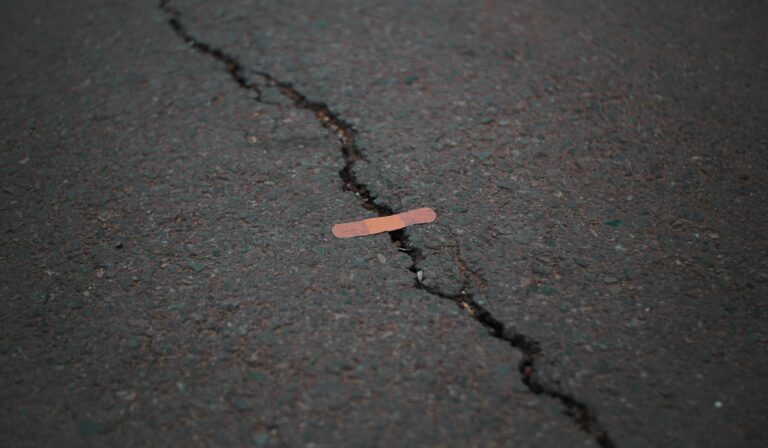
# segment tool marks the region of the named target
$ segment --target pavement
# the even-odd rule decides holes
[[[525,447],[766,446],[768,442],[768,303],[768,125],[768,7],[761,2],[494,1],[161,1],[0,2],[0,231],[0,437],[3,446],[506,446]],[[336,239],[331,225],[419,208],[433,207],[438,221],[368,238]]]

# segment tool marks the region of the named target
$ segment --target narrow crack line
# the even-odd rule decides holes
[[[487,329],[492,336],[505,341],[522,354],[522,360],[519,366],[520,379],[532,394],[547,396],[560,402],[566,415],[573,420],[579,429],[593,437],[601,448],[612,448],[616,446],[587,405],[557,387],[543,383],[533,376],[535,360],[541,353],[539,341],[507,327],[486,309],[475,301],[470,291],[476,286],[483,287],[485,282],[478,273],[470,269],[458,254],[454,258],[464,278],[464,283],[459,293],[448,293],[434,286],[422,284],[420,264],[424,257],[421,249],[411,244],[406,228],[388,233],[396,248],[410,256],[412,263],[409,269],[416,277],[415,286],[431,295],[454,302]],[[181,22],[181,13],[169,4],[169,0],[160,0],[159,8],[168,16],[167,21],[176,35],[192,48],[221,62],[233,80],[242,88],[256,93],[256,100],[263,103],[261,89],[258,84],[249,81],[245,73],[251,73],[260,77],[266,87],[275,89],[297,108],[312,111],[322,126],[335,134],[339,141],[344,164],[338,173],[343,183],[343,190],[353,192],[360,200],[363,207],[376,213],[380,216],[388,216],[395,213],[392,207],[377,201],[375,196],[364,183],[358,180],[354,170],[355,164],[360,161],[367,161],[362,150],[356,144],[357,130],[324,103],[310,100],[290,83],[278,79],[264,71],[249,70],[235,57],[192,36]]]
[[[461,247],[457,235],[449,229],[451,236],[454,241],[454,249],[453,258],[455,263],[458,268],[461,275],[465,280],[464,290],[468,289],[470,285],[474,287],[479,291],[483,291],[486,286],[486,281],[480,273],[470,268],[465,260],[461,257]]]
[[[454,294],[445,293],[438,288],[419,283],[420,288],[431,294],[456,303],[465,310],[487,329],[492,336],[505,341],[522,353],[522,361],[518,367],[522,383],[535,395],[543,395],[559,401],[564,409],[564,413],[573,420],[581,430],[591,435],[601,448],[612,448],[616,446],[607,432],[600,424],[587,405],[556,387],[542,383],[533,376],[535,359],[541,353],[540,344],[536,340],[505,326],[486,309],[475,301],[470,293],[466,292],[470,283],[467,279],[460,293]]]
[[[164,11],[168,17],[167,21],[175,33],[189,46],[200,52],[211,56],[224,64],[227,72],[236,83],[242,88],[252,91],[256,94],[257,101],[262,102],[262,93],[260,87],[255,83],[248,81],[245,68],[237,59],[221,50],[199,41],[190,35],[180,21],[181,13],[176,9],[169,5],[169,0],[160,0],[160,9]]]

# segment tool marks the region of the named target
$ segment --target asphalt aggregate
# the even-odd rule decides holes
[[[768,4],[757,1],[469,1],[465,0],[280,2],[254,0],[0,2],[0,446],[232,446],[679,447],[768,445],[768,59]],[[333,237],[333,224],[433,207],[437,221],[390,233],[347,239]]]

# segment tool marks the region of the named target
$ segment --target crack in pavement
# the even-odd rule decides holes
[[[169,17],[168,22],[178,36],[182,37],[187,44],[196,50],[200,52],[211,56],[225,65],[226,70],[235,82],[242,88],[255,92],[257,100],[261,102],[261,90],[256,83],[249,82],[246,76],[244,66],[236,59],[232,56],[224,52],[205,43],[200,42],[188,35],[179,20],[181,16],[180,12],[168,4],[168,0],[160,0],[160,7]]]
[[[473,295],[467,291],[472,289],[473,281],[480,286],[485,282],[477,273],[469,269],[465,261],[456,253],[455,260],[465,280],[460,292],[452,294],[422,283],[423,270],[418,266],[424,257],[421,250],[410,243],[406,228],[388,233],[392,242],[401,251],[409,255],[412,261],[409,269],[416,277],[415,286],[434,296],[456,303],[489,331],[492,336],[505,341],[521,352],[523,358],[519,366],[520,380],[533,394],[547,396],[560,402],[566,415],[584,432],[592,436],[600,448],[611,448],[616,446],[606,431],[586,404],[554,385],[545,384],[533,376],[535,360],[541,352],[538,341],[507,327],[473,299]],[[310,100],[290,83],[279,80],[267,72],[247,69],[237,58],[192,36],[181,22],[181,13],[169,4],[169,0],[160,0],[159,7],[168,17],[167,21],[176,35],[192,48],[221,62],[232,79],[242,88],[256,93],[256,100],[262,102],[261,89],[257,83],[247,80],[246,73],[253,73],[262,79],[266,87],[277,89],[281,94],[292,102],[295,107],[313,112],[323,127],[332,131],[338,138],[345,165],[338,173],[343,182],[343,189],[354,193],[366,209],[376,212],[380,216],[388,216],[395,213],[391,206],[378,202],[366,185],[358,180],[354,171],[355,164],[361,160],[366,160],[364,154],[356,144],[356,130],[351,124],[342,119],[324,103]]]

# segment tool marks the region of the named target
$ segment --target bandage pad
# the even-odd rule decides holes
[[[436,218],[436,213],[430,208],[420,208],[417,209],[393,215],[334,225],[332,229],[333,234],[339,238],[347,238],[370,235],[398,230],[411,225],[428,223],[433,222]]]

